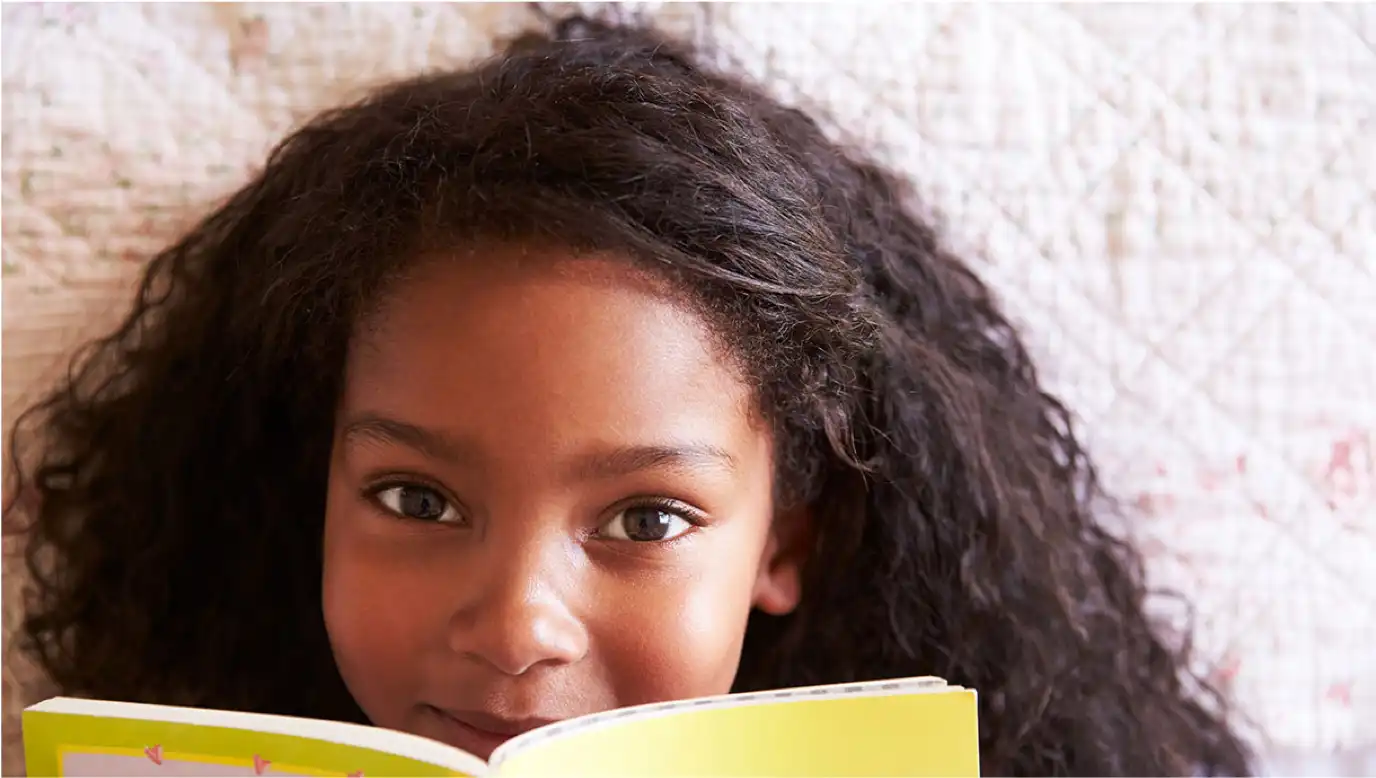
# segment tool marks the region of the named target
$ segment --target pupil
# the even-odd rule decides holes
[[[646,542],[661,540],[667,535],[672,520],[672,516],[659,509],[651,508],[633,508],[626,511],[626,530],[627,536],[634,540]]]
[[[417,518],[435,518],[442,514],[442,503],[431,490],[405,487],[401,490],[400,499],[403,514]]]

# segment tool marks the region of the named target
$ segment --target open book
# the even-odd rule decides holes
[[[566,776],[863,776],[904,775],[979,776],[975,693],[932,677],[719,696],[625,708],[555,723],[507,741],[487,761],[430,739],[373,727],[279,716],[57,697],[28,708],[23,713],[23,735],[29,776]]]

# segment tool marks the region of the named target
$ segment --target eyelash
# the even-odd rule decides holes
[[[618,505],[610,512],[613,517],[629,510],[638,508],[659,510],[680,517],[695,529],[699,529],[706,525],[706,517],[701,511],[679,500],[663,497],[643,497],[629,499]],[[689,535],[691,531],[670,539],[661,541],[641,541],[640,545],[669,545]]]
[[[449,507],[457,512],[461,518],[466,515],[461,503],[440,486],[424,479],[413,476],[393,476],[374,482],[364,490],[363,495],[375,508],[391,518],[402,521],[417,521],[425,523],[438,523],[400,515],[381,502],[380,495],[390,489],[405,488],[420,488],[435,492]]]
[[[414,477],[394,477],[375,482],[364,489],[364,496],[379,510],[389,517],[404,521],[427,521],[398,514],[382,503],[379,496],[391,488],[421,488],[433,491],[462,517],[464,513],[459,502],[436,484]],[[629,499],[615,506],[610,515],[614,517],[626,511],[639,508],[659,510],[680,517],[696,530],[706,525],[705,515],[699,510],[680,500],[664,497],[640,497]],[[638,545],[671,545],[692,533],[685,532],[675,537],[660,541],[640,541]]]

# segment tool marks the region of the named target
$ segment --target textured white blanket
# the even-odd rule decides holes
[[[1056,387],[1080,413],[1112,487],[1143,511],[1136,529],[1150,551],[1155,580],[1191,594],[1201,606],[1200,641],[1214,672],[1234,690],[1276,751],[1336,752],[1376,745],[1376,121],[1376,6],[821,5],[684,5],[648,9],[674,29],[713,37],[784,99],[827,113],[834,125],[912,175],[950,219],[951,233],[1023,323]],[[246,176],[275,141],[307,115],[390,77],[472,60],[535,19],[521,5],[171,5],[5,5],[3,12],[3,132],[4,412],[6,421],[59,368],[55,360],[81,337],[110,326],[140,261]],[[5,709],[11,715],[22,702],[17,672],[7,663]],[[1351,774],[1376,768],[1340,761],[1320,770]],[[13,580],[7,580],[6,631],[14,622]]]

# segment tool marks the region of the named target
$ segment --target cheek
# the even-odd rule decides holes
[[[620,706],[728,693],[735,678],[749,610],[752,576],[747,565],[723,565],[699,569],[697,576],[639,589],[623,595],[622,604],[616,608],[613,619],[605,620],[598,631],[603,660]]]
[[[359,518],[348,514],[352,509],[333,507],[327,513],[322,587],[324,619],[338,669],[350,692],[375,725],[402,728],[417,685],[408,668],[417,668],[437,631],[443,633],[443,614],[436,613],[434,592],[427,595],[426,583],[355,530]]]

